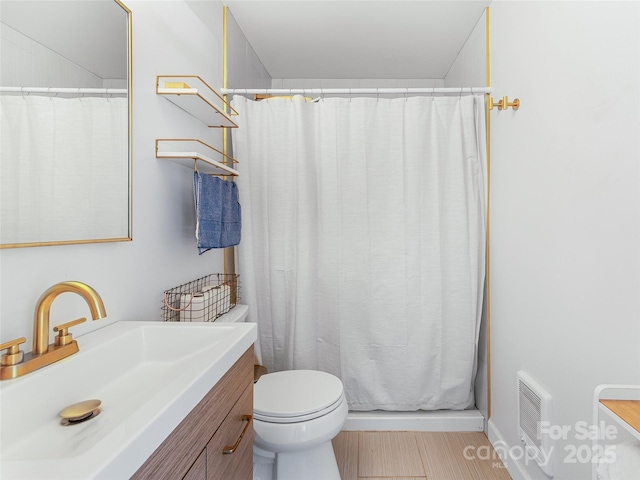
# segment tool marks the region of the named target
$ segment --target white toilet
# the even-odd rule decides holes
[[[296,370],[279,372],[263,375],[254,386],[254,428],[256,435],[254,443],[254,480],[341,480],[331,441],[340,431],[347,417],[348,407],[344,394],[342,382],[336,377],[328,373],[310,370]]]
[[[324,372],[309,370],[295,370],[263,374],[254,386],[254,428],[256,435],[254,443],[254,480],[341,480],[331,441],[340,431],[347,417],[348,409],[342,383],[337,377]],[[248,307],[239,304],[227,314],[219,318],[218,321],[246,321]]]

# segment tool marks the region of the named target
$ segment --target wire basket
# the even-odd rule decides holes
[[[237,274],[222,274],[218,273],[206,276],[173,288],[164,292],[162,311],[162,320],[170,322],[212,322],[238,304],[239,296],[239,282]]]

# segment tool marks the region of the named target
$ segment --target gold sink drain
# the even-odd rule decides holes
[[[101,411],[99,408],[101,401],[96,399],[91,399],[68,406],[58,413],[61,418],[61,423],[64,427],[81,423],[96,417]]]

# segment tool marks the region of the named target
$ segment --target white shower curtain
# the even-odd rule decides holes
[[[66,98],[31,95],[21,96],[1,95],[0,100],[0,161],[1,180],[0,187],[1,243],[24,243],[86,239],[123,238],[128,235],[129,175],[128,140],[128,98]]]
[[[234,157],[241,159],[238,181],[243,214],[243,237],[237,253],[244,301],[250,306],[250,318],[258,323],[262,362],[272,371],[291,369],[320,369],[342,378],[350,409],[407,411],[441,409],[463,409],[472,405],[478,335],[482,306],[485,267],[484,104],[483,96],[397,98],[329,98],[310,103],[298,98],[254,102],[237,95],[232,102],[239,114],[240,128],[233,130]]]

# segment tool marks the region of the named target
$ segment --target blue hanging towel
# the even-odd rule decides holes
[[[226,181],[214,176],[194,172],[194,194],[196,214],[196,230],[197,246],[200,254],[214,248],[223,248],[240,244],[241,235],[241,208],[238,198],[238,191],[237,186],[234,182]]]

